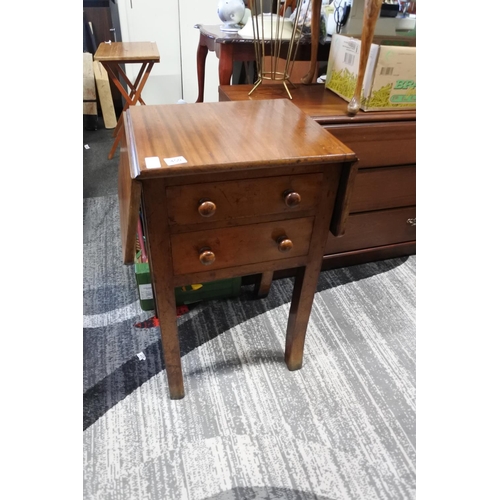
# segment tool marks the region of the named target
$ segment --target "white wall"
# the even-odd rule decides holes
[[[182,98],[188,102],[195,102],[198,95],[196,54],[199,37],[199,30],[194,28],[195,24],[221,24],[217,11],[217,0],[117,0],[120,18],[120,24],[123,42],[142,41],[156,41],[160,55],[160,63],[155,64],[143,91],[142,95],[146,104],[166,104],[175,103]],[[213,52],[208,53],[206,63],[205,86],[205,102],[218,101],[218,60]],[[126,69],[128,78],[135,78],[140,68],[140,64],[127,64]]]
[[[182,57],[183,83],[183,89],[184,99],[188,102],[195,102],[198,96],[197,72],[196,55],[199,38],[199,30],[193,27],[197,24],[216,25],[220,25],[221,21],[217,14],[217,8],[218,0],[179,0],[180,14],[180,25]],[[218,60],[214,52],[208,52],[206,60],[204,97],[204,102],[213,102],[218,101],[218,87],[219,83],[218,70]]]

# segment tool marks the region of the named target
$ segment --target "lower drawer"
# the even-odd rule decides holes
[[[412,224],[416,216],[416,207],[401,208],[360,213],[350,215],[347,221],[346,230],[344,236],[340,237],[334,237],[330,232],[329,234],[325,250],[325,255],[392,244],[397,243],[416,240],[416,226]]]
[[[229,228],[215,229],[176,234],[171,236],[174,275],[180,275],[218,269],[296,257],[308,255],[310,239],[312,232],[314,217],[308,217],[274,222],[237,226]],[[215,259],[210,265],[204,265],[200,260],[200,253],[208,250],[214,254]],[[288,251],[280,251],[278,241],[285,237],[291,241],[291,246],[287,245]]]

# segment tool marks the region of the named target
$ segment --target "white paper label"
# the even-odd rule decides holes
[[[164,160],[168,166],[171,166],[184,163],[187,163],[187,160],[182,156],[177,156],[179,157],[165,158]]]
[[[152,286],[151,284],[140,284],[139,287],[139,295],[141,300],[152,299],[153,299],[153,295]]]
[[[159,157],[147,157],[145,158],[146,168],[150,169],[161,168],[161,165]]]
[[[137,356],[139,359],[140,360],[145,360],[146,358],[143,352],[141,352],[137,354]]]

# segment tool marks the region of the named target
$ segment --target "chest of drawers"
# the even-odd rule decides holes
[[[353,189],[349,215],[343,237],[339,239],[329,234],[323,261],[323,270],[383,259],[416,254],[416,110],[396,110],[372,112],[360,112],[354,116],[347,116],[347,102],[320,84],[296,86],[292,93],[294,104],[355,152],[358,159],[358,171]],[[279,85],[264,84],[249,97],[252,85],[227,85],[219,87],[219,101],[237,101],[288,98]],[[294,272],[278,272],[275,277],[289,276]]]
[[[163,351],[171,399],[179,399],[185,396],[177,331],[174,289],[178,286],[248,275],[272,276],[275,271],[293,268],[297,270],[285,342],[285,361],[290,371],[301,368],[305,335],[329,230],[340,233],[345,222],[357,159],[353,152],[286,99],[277,101],[209,103],[133,107],[126,111],[121,142],[119,173],[120,220],[124,263],[132,263],[139,207],[144,215],[145,231],[157,316],[160,322]]]

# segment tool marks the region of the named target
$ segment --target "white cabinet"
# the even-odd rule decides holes
[[[155,64],[142,93],[145,104],[167,104],[176,103],[182,98],[188,102],[195,102],[198,94],[196,54],[200,32],[194,26],[198,24],[221,24],[217,12],[217,0],[116,0],[118,5],[122,42],[156,41],[160,55],[160,63]],[[206,62],[205,87],[205,101],[218,101],[218,61],[214,53],[209,53]],[[129,78],[135,78],[140,68],[140,64],[127,64],[126,71]]]

